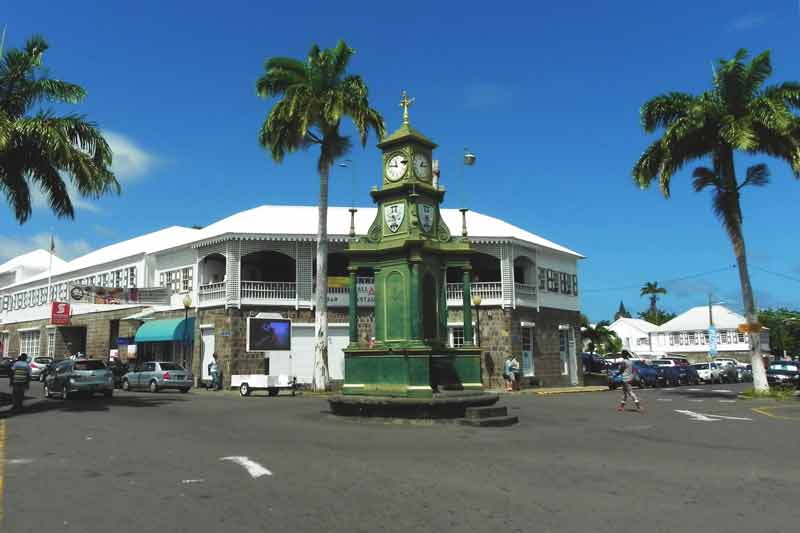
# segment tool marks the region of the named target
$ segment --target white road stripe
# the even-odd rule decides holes
[[[204,479],[186,479],[181,481],[182,484],[188,484],[201,483],[205,481]]]
[[[662,398],[658,398],[657,401],[670,402],[674,401],[673,400],[673,399]]]
[[[709,415],[707,416],[712,416],[716,418],[727,420],[751,421],[753,420],[751,418],[741,417],[735,417],[719,415]]]
[[[703,399],[690,399],[687,401],[692,402],[700,403],[704,401]]]
[[[748,421],[752,421],[752,418],[736,417],[718,415],[697,413],[692,411],[686,410],[675,410],[675,412],[689,416],[692,420],[697,421],[711,422],[716,421],[727,420]]]
[[[720,403],[736,403],[736,400],[719,400]]]
[[[249,459],[247,456],[228,456],[220,458],[221,461],[230,461],[238,464],[244,467],[253,478],[258,478],[265,475],[272,476],[272,472],[267,469],[258,463]]]
[[[691,389],[686,389],[690,392],[701,392],[705,389],[689,388]]]
[[[713,390],[710,392],[717,393],[731,393],[734,391],[728,390]]]
[[[10,465],[15,465],[30,464],[34,462],[34,459],[24,458],[20,458],[18,459],[10,459],[5,462]]]

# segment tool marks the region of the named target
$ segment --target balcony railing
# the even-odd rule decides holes
[[[527,306],[525,305],[535,306],[537,302],[537,288],[535,285],[531,285],[520,283],[515,283],[515,296],[517,305]]]
[[[471,294],[473,297],[478,296],[481,298],[481,305],[498,305],[502,304],[502,282],[479,282],[471,284]],[[447,295],[448,305],[458,307],[463,305],[463,283],[447,283]]]
[[[243,280],[241,283],[241,298],[243,302],[286,304],[295,301],[297,296],[297,284],[294,282],[279,282],[247,281]]]
[[[224,302],[226,295],[226,282],[219,282],[199,286],[198,295],[200,304],[207,304]]]

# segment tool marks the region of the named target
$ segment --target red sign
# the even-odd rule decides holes
[[[65,326],[70,324],[70,304],[62,302],[52,302],[51,311],[51,324]]]

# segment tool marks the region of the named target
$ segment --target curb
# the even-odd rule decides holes
[[[585,387],[573,387],[560,389],[546,390],[548,389],[540,390],[536,390],[532,391],[532,394],[546,396],[563,394],[578,393],[600,392],[609,390],[607,386],[587,386]]]

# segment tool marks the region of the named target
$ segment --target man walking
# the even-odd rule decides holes
[[[620,370],[622,377],[622,397],[617,411],[622,411],[625,409],[629,395],[634,402],[637,411],[641,412],[642,410],[638,397],[633,391],[632,385],[633,377],[633,364],[630,358],[630,354],[627,350],[623,350],[621,353],[623,360],[620,365]]]
[[[21,354],[12,367],[10,377],[10,382],[12,389],[12,409],[17,410],[22,408],[25,392],[29,386],[30,378],[30,368],[26,354]]]
[[[212,356],[212,360],[208,367],[209,373],[211,377],[211,389],[215,391],[219,390],[220,386],[219,385],[219,369],[215,352]]]

